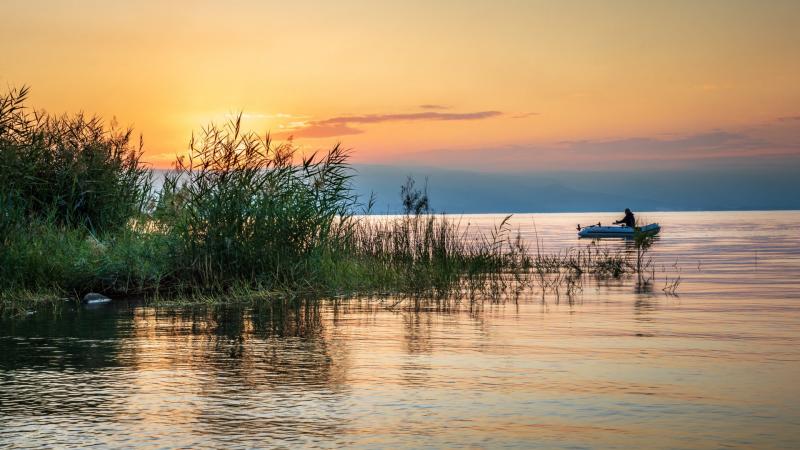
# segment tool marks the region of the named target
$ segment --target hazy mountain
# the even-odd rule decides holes
[[[637,210],[741,210],[764,209],[800,209],[800,196],[796,192],[796,171],[790,168],[783,171],[695,171],[616,173],[603,172],[503,173],[488,173],[448,170],[437,168],[358,165],[354,188],[366,199],[373,191],[376,197],[375,213],[394,212],[400,210],[399,191],[407,176],[413,176],[421,186],[428,179],[428,190],[433,208],[438,211],[456,213],[507,212],[552,212],[619,211],[627,207]]]
[[[372,193],[376,200],[373,213],[395,213],[401,210],[399,191],[408,176],[413,176],[420,188],[427,182],[431,205],[435,211],[453,213],[620,211],[627,207],[635,210],[741,210],[800,209],[800,196],[797,192],[797,169],[749,171],[677,171],[621,173],[599,172],[495,173],[453,170],[429,167],[406,167],[371,165],[354,165],[353,187],[365,204]],[[163,171],[156,171],[156,186],[160,185],[160,181]]]

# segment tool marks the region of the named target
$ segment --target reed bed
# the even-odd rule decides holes
[[[369,211],[353,193],[347,151],[338,145],[327,151],[303,156],[291,142],[276,144],[269,137],[242,131],[240,118],[221,125],[209,125],[191,139],[187,157],[178,158],[158,193],[151,189],[152,172],[141,163],[142,142],[131,144],[131,132],[83,115],[54,117],[25,107],[26,87],[0,96],[0,299],[4,305],[41,292],[43,298],[79,297],[90,290],[118,296],[139,295],[200,301],[274,297],[382,295],[437,298],[502,299],[529,290],[571,295],[581,289],[586,276],[605,278],[645,272],[647,245],[637,245],[638,255],[614,253],[596,245],[548,255],[530,247],[511,227],[509,215],[488,233],[477,233],[450,216],[430,214],[427,192],[415,190],[411,179],[401,191],[407,214],[384,219],[362,214]]]

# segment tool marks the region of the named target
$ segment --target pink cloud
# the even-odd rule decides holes
[[[459,121],[482,120],[502,116],[502,111],[484,111],[461,113],[447,113],[428,111],[428,112],[384,114],[377,114],[342,116],[307,122],[305,126],[298,127],[293,130],[279,133],[277,137],[314,138],[321,138],[359,134],[365,131],[352,127],[351,124],[369,124],[404,121]]]
[[[433,104],[422,104],[418,106],[420,109],[435,110],[443,110],[450,109],[450,107],[445,105]]]
[[[698,165],[706,167],[727,165],[782,164],[797,164],[800,160],[800,146],[744,132],[716,131],[667,138],[645,137],[635,137],[613,140],[595,140],[565,141],[552,144],[520,144],[489,148],[457,149],[438,149],[409,153],[396,154],[381,162],[396,164],[421,164],[471,170],[488,170],[511,171],[547,169],[573,169],[596,170],[688,168]]]
[[[492,118],[503,114],[499,111],[477,111],[479,112],[457,113],[425,112],[415,113],[375,114],[348,116],[340,116],[322,120],[312,123],[319,124],[374,123],[400,121],[415,121],[422,120],[445,121],[453,121],[476,120]]]
[[[290,131],[281,132],[277,134],[277,137],[282,138],[294,137],[295,138],[322,138],[360,134],[365,131],[350,127],[345,124],[321,124],[312,122],[307,126]]]

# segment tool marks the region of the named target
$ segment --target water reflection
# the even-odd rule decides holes
[[[279,307],[161,310],[145,307],[118,308],[90,311],[84,308],[64,311],[58,318],[45,314],[23,321],[3,319],[4,336],[0,339],[1,409],[4,417],[14,418],[6,426],[21,425],[34,417],[59,427],[69,424],[76,431],[90,432],[96,426],[118,428],[113,439],[136,440],[139,429],[163,430],[162,440],[183,428],[183,433],[229,440],[237,436],[264,437],[288,443],[313,439],[314,433],[297,436],[297,430],[308,429],[311,422],[317,436],[337,436],[345,415],[336,412],[343,407],[340,398],[346,391],[347,351],[340,341],[331,339],[322,323],[318,303],[305,303]]]
[[[738,215],[694,216],[679,224],[668,213],[659,219],[666,232],[652,250],[657,265],[672,268],[678,258],[683,280],[679,297],[664,296],[658,279],[643,291],[630,279],[590,280],[572,296],[523,297],[498,303],[475,303],[465,300],[389,298],[261,303],[252,308],[223,307],[162,309],[132,303],[90,310],[66,308],[59,316],[41,312],[26,318],[0,318],[0,446],[102,447],[514,447],[573,448],[600,447],[781,447],[790,448],[800,440],[800,285],[800,236],[792,225],[800,222],[798,212],[758,216],[745,226]],[[536,219],[539,235],[566,248],[576,244],[571,226],[565,233],[564,224],[578,221],[572,215]],[[711,223],[735,224],[712,233],[703,227]],[[628,245],[621,241],[601,244],[626,252]],[[754,269],[753,248],[759,247],[758,270]],[[774,233],[768,241],[759,234],[764,228]],[[669,234],[677,226],[684,234]]]

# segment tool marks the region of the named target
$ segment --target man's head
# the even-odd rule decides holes
[[[630,209],[628,208],[625,209],[625,214],[627,215],[632,213]]]

